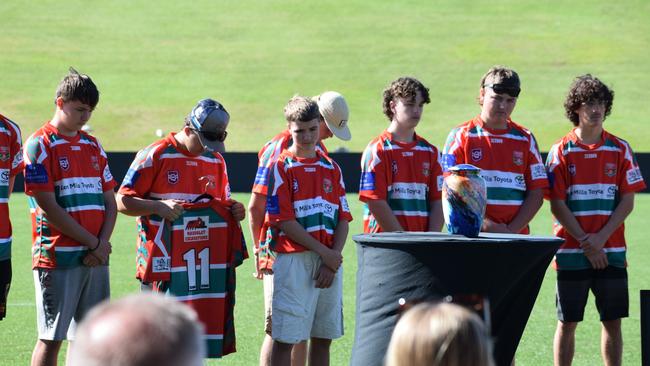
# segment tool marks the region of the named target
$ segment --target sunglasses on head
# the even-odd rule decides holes
[[[497,94],[504,94],[504,93],[512,97],[513,97],[517,98],[520,93],[520,88],[516,86],[512,86],[501,84],[485,84],[484,87],[490,88]]]
[[[208,140],[211,141],[216,141],[223,142],[226,138],[228,134],[227,131],[219,132],[202,131],[194,128],[190,129],[198,133],[199,133]]]

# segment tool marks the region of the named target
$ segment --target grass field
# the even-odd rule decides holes
[[[30,237],[30,228],[26,198],[23,194],[14,194],[10,202],[12,222],[14,227],[13,268],[14,277],[9,299],[8,316],[0,325],[3,345],[0,349],[0,365],[24,365],[28,363],[36,336],[34,294],[29,247]],[[623,322],[625,346],[624,351],[624,365],[640,365],[640,338],[639,289],[650,289],[650,269],[647,264],[650,260],[650,249],[644,244],[648,235],[646,216],[650,215],[650,195],[637,195],[636,209],[626,223],[629,249],[629,263],[631,316]],[[253,365],[257,363],[262,334],[263,311],[261,282],[251,276],[254,266],[252,260],[247,260],[238,270],[236,317],[238,352],[219,361],[210,361],[209,364],[239,365]],[[552,339],[556,323],[554,300],[554,272],[549,268],[542,288],[517,353],[517,365],[547,365],[552,363]],[[112,240],[114,250],[111,259],[111,285],[113,298],[118,298],[130,293],[139,291],[138,282],[134,279],[135,227],[133,218],[120,215]],[[345,247],[344,298],[345,336],[333,343],[332,356],[332,365],[346,365],[349,361],[353,339],[356,265],[355,245],[350,239]],[[577,331],[575,365],[591,365],[600,364],[599,347],[599,324],[595,306],[591,300],[584,321]],[[545,205],[532,224],[533,233],[539,235],[551,235],[549,205]],[[355,220],[351,224],[350,236],[361,232],[361,207],[355,195],[350,195],[349,199]],[[245,194],[236,194],[234,198],[246,202],[249,196]]]
[[[440,147],[451,128],[479,113],[475,100],[481,75],[494,63],[514,67],[521,74],[523,91],[512,118],[533,130],[544,152],[571,127],[563,114],[562,101],[573,77],[591,71],[616,90],[615,108],[605,127],[626,139],[638,151],[650,151],[650,129],[645,128],[648,110],[641,104],[650,99],[650,65],[646,58],[650,44],[650,2],[644,0],[608,1],[515,0],[497,1],[416,0],[396,1],[343,0],[311,1],[171,1],[117,0],[113,1],[37,0],[28,4],[18,0],[0,1],[0,72],[3,80],[0,90],[0,111],[17,121],[27,135],[52,116],[55,86],[71,64],[92,76],[101,90],[101,101],[90,124],[108,151],[132,151],[153,141],[155,129],[176,130],[197,100],[209,96],[220,100],[233,114],[227,149],[234,151],[257,151],[261,145],[283,127],[282,107],[295,92],[311,96],[326,90],[337,90],[345,94],[351,108],[352,142],[329,141],[330,152],[341,146],[360,152],[369,140],[380,133],[387,123],[381,112],[381,92],[388,82],[402,75],[415,75],[431,88],[432,102],[427,108],[417,131],[432,143]]]

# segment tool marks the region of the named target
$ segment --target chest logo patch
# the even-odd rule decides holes
[[[62,170],[67,171],[69,170],[70,166],[67,156],[63,156],[59,157],[59,164]]]
[[[333,191],[333,187],[332,183],[330,179],[325,178],[323,181],[323,189],[325,193],[330,193]]]
[[[480,148],[476,148],[471,150],[471,157],[472,161],[477,162],[481,160],[482,158],[482,149]]]
[[[610,177],[614,177],[616,174],[616,165],[613,163],[606,163],[604,167],[604,172],[606,176]]]
[[[524,155],[522,151],[513,151],[513,163],[518,166],[519,166],[523,165],[524,161]]]
[[[176,184],[178,183],[180,178],[179,176],[179,172],[175,170],[169,170],[167,173],[167,179],[169,184]]]
[[[208,216],[200,216],[196,217],[183,217],[184,225],[184,241],[187,242],[203,241],[209,239],[209,235],[207,223],[208,221]]]
[[[422,166],[422,172],[425,177],[428,177],[430,173],[430,163],[428,162],[424,162]]]
[[[568,170],[570,174],[570,175],[575,176],[576,174],[576,168],[575,164],[569,164],[568,169]]]

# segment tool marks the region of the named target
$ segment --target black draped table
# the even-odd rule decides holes
[[[404,299],[407,303],[448,296],[476,294],[488,298],[491,317],[491,331],[495,341],[495,359],[498,365],[510,365],[541,286],[547,267],[563,240],[558,238],[508,234],[481,233],[478,238],[468,238],[463,236],[437,233],[409,232],[386,233],[357,235],[352,238],[357,244],[358,267],[356,289],[356,316],[354,346],[352,351],[351,366],[383,365],[383,360],[400,308],[399,300]]]

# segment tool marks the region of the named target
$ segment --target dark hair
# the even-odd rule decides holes
[[[93,108],[98,104],[99,98],[99,92],[96,86],[92,80],[88,75],[82,74],[70,66],[69,72],[58,85],[56,92],[56,98],[61,97],[64,102],[74,101],[78,101]]]
[[[606,108],[603,120],[610,114],[613,103],[614,96],[614,92],[598,79],[590,74],[585,74],[576,78],[573,82],[570,88],[564,103],[565,113],[568,119],[576,126],[579,124],[579,117],[576,111],[583,103],[592,102],[602,102]]]
[[[430,103],[429,93],[429,89],[424,86],[420,81],[412,77],[400,77],[389,85],[383,92],[383,112],[391,122],[394,115],[390,107],[390,102],[395,100],[397,98],[401,98],[409,100],[414,100],[418,91],[419,91],[423,99],[424,103]]]
[[[296,95],[290,99],[284,109],[284,114],[287,122],[307,122],[312,120],[321,118],[318,106],[316,102],[310,98]]]
[[[497,65],[492,67],[485,73],[481,79],[480,86],[482,88],[487,84],[506,83],[516,85],[518,88],[520,85],[520,80],[518,74],[512,69],[499,65]]]

